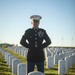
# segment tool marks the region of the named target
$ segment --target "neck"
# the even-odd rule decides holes
[[[33,27],[33,29],[38,29],[38,27]]]

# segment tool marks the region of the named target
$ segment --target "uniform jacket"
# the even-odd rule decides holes
[[[21,45],[27,48],[29,48],[28,51],[27,57],[27,61],[34,62],[36,62],[41,61],[39,62],[44,61],[44,53],[43,49],[49,45],[50,43],[51,45],[51,41],[45,30],[40,28],[36,29],[32,28],[30,28],[26,30],[24,35],[22,37],[20,43]]]

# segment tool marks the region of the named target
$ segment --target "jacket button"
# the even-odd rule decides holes
[[[37,43],[36,41],[35,43]]]
[[[37,38],[34,39],[37,40]]]
[[[37,36],[37,34],[34,35]]]

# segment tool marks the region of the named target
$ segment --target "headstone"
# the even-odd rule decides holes
[[[72,64],[75,64],[75,56],[73,55],[71,56],[72,60]]]
[[[16,53],[18,53],[18,49],[16,49]]]
[[[27,57],[28,50],[25,50],[24,53],[24,57]]]
[[[69,58],[69,62],[67,63],[69,63],[68,68],[72,68],[72,59],[70,54]]]
[[[7,62],[7,56],[8,52],[5,52],[5,57],[4,57]]]
[[[51,52],[51,57],[54,57],[54,52]]]
[[[13,55],[9,54],[7,54],[7,63],[9,66],[9,57]]]
[[[10,56],[9,59],[9,67],[12,68],[12,60],[14,59],[18,59],[16,57],[12,56]]]
[[[46,75],[43,73],[38,71],[36,72],[31,72],[27,74],[29,75]]]
[[[48,48],[46,48],[46,53],[47,57],[50,56],[51,56],[50,49]]]
[[[26,75],[26,64],[20,63],[19,65],[18,63],[17,70],[17,75]]]
[[[59,56],[60,55],[54,55],[54,64],[58,64]]]
[[[17,65],[22,62],[20,61],[22,60],[17,59],[13,59],[12,62],[12,72],[13,74],[17,74]]]
[[[67,68],[69,68],[69,60],[70,58],[69,57],[65,57],[65,61],[66,61]]]
[[[72,53],[73,56],[75,56],[75,53]]]
[[[19,48],[19,55],[21,55],[21,50]]]
[[[48,58],[47,56],[47,68],[54,68],[54,58],[49,56]]]
[[[17,52],[17,48],[14,48],[14,52]]]
[[[22,56],[24,56],[24,50],[22,50],[21,53]]]
[[[65,60],[59,60],[58,63],[58,74],[67,74],[67,65]]]
[[[59,60],[64,59],[64,57],[62,53],[59,53]]]
[[[0,51],[3,57],[4,56],[5,58],[5,52],[8,52],[3,49],[1,48],[0,47]]]
[[[66,54],[66,56],[70,56],[70,52],[68,51]]]
[[[9,63],[9,56],[13,56],[8,52],[5,52],[5,59],[7,62],[8,65]]]

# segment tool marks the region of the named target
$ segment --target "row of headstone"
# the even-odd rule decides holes
[[[62,74],[65,74],[66,73],[67,74],[67,70],[68,70],[68,68],[72,68],[72,64],[75,64],[74,60],[75,61],[75,59],[74,59],[75,57],[74,56],[70,56],[73,55],[75,53],[75,49],[72,49],[70,48],[70,49],[66,49],[66,48],[56,48],[54,49],[54,48],[49,49],[49,48],[46,48],[45,53],[46,54],[46,64],[47,64],[47,68],[54,68],[54,66],[55,64],[58,64],[58,74],[61,74],[62,73]],[[23,48],[16,47],[16,51],[18,48],[20,51],[19,53],[23,53],[21,52],[23,50]],[[62,62],[66,62],[65,64],[66,66],[64,66],[64,64],[62,64]],[[71,57],[72,57],[73,60],[71,60]],[[60,62],[60,60],[64,60]],[[60,67],[63,66],[63,68]],[[67,62],[69,62],[68,64]],[[15,48],[14,48],[15,51]],[[60,66],[59,66],[60,65]],[[65,68],[65,69],[64,69]],[[65,71],[64,70],[65,70]]]
[[[36,72],[31,72],[27,74],[26,65],[26,64],[20,62],[22,61],[18,59],[10,53],[1,48],[0,47],[0,51],[1,53],[4,57],[7,62],[7,63],[12,70],[12,74],[23,75],[46,75],[43,73],[38,71]]]
[[[70,49],[66,49],[66,51],[64,50],[64,48],[62,49],[57,48],[57,49],[53,50],[48,48],[46,48],[46,50],[45,50],[46,62],[47,62],[47,57],[51,56],[50,57],[53,57],[53,60],[54,60],[54,64],[58,64],[58,61],[62,59],[65,59],[65,57],[67,57],[73,54],[73,53],[75,53],[75,49],[71,49],[71,50]],[[58,50],[57,50],[58,49]]]
[[[72,65],[75,64],[75,53],[74,55],[67,57],[65,57],[65,60],[59,60],[58,63],[58,74],[67,74],[68,72],[68,68],[72,68]]]
[[[67,74],[68,72],[68,68],[72,68],[72,65],[75,64],[75,49],[69,50],[71,49],[66,49],[66,51],[61,49],[56,48],[59,50],[55,51],[57,50],[55,49],[54,53],[52,49],[50,50],[47,48],[45,52],[46,52],[46,58],[47,68],[54,68],[54,65],[57,64],[58,64],[58,74]],[[52,51],[52,55],[51,53]]]
[[[12,74],[22,75],[26,75],[26,64],[20,62],[22,61],[19,59],[18,59],[10,53],[6,51],[2,48],[0,48],[0,51],[1,53],[4,57],[7,63],[12,70]]]
[[[55,64],[58,64],[58,74],[60,73],[60,74],[62,73],[63,74],[67,73],[68,68],[72,68],[72,65],[75,64],[74,60],[75,61],[75,56],[70,56],[73,55],[75,53],[75,49],[71,49],[71,48],[69,48],[67,49],[67,48],[46,48],[46,50],[45,50],[45,56],[46,56],[46,64],[48,64],[46,65],[47,66],[47,68],[54,68],[54,66]],[[13,49],[15,52],[17,52],[17,49],[21,51],[18,52],[20,54],[22,53],[22,50],[28,51],[23,48],[23,47],[13,47],[11,50]],[[62,64],[62,62],[66,62],[67,65],[66,67]],[[60,60],[65,60],[60,62]],[[66,68],[64,72],[63,69]],[[60,67],[63,66],[63,68]],[[71,57],[73,58],[71,59]],[[69,61],[69,63],[67,63]],[[27,54],[27,53],[25,52]],[[72,59],[74,59],[72,60]],[[60,64],[59,63],[60,62]],[[59,65],[61,65],[59,66]],[[67,69],[67,70],[66,70]],[[62,72],[61,72],[62,71]]]
[[[27,48],[20,46],[11,46],[13,47],[8,47],[8,49],[12,50],[22,56],[27,57],[28,48]]]
[[[60,53],[65,54],[63,53],[67,53],[67,55],[72,54],[74,52],[75,54],[75,49],[67,48],[69,49],[63,48],[50,48],[49,47],[45,48],[46,50],[45,51],[46,57],[50,56],[54,57],[54,55],[59,55]]]

